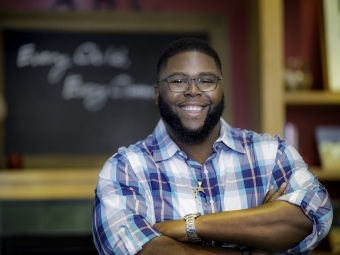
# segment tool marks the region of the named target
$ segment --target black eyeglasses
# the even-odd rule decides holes
[[[162,82],[167,81],[169,88],[172,92],[184,92],[188,90],[190,86],[192,81],[195,81],[195,84],[200,91],[205,92],[212,91],[216,89],[219,80],[221,80],[224,78],[214,75],[205,75],[197,78],[192,78],[180,76],[171,76],[164,79],[158,80],[158,82]]]

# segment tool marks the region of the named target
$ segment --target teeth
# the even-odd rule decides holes
[[[186,106],[181,108],[184,110],[187,111],[199,111],[204,107],[196,106]]]

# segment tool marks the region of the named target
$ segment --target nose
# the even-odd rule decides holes
[[[198,88],[197,84],[197,80],[195,79],[190,79],[189,81],[189,85],[188,89],[184,92],[185,94],[185,96],[193,96],[191,97],[199,96],[201,95],[201,91]]]

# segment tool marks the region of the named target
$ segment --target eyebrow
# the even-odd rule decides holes
[[[175,72],[173,73],[167,77],[182,76],[188,77],[190,76],[186,73],[180,72]],[[208,75],[221,76],[216,74],[215,73],[209,72],[202,72],[200,73],[199,73],[198,77]]]

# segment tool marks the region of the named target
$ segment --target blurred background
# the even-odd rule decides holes
[[[156,63],[164,48],[175,39],[187,36],[193,36],[209,41],[221,57],[227,107],[223,117],[233,126],[282,136],[295,146],[330,193],[334,202],[334,226],[330,235],[319,245],[315,254],[339,253],[340,195],[337,186],[340,181],[339,145],[340,141],[340,85],[330,70],[339,70],[340,28],[340,3],[336,0],[177,0],[167,1],[145,0],[0,0],[0,232],[0,254],[95,254],[91,234],[91,214],[97,176],[103,164],[121,146],[127,146],[147,136],[152,130],[160,117],[154,103],[153,86],[156,80]]]

